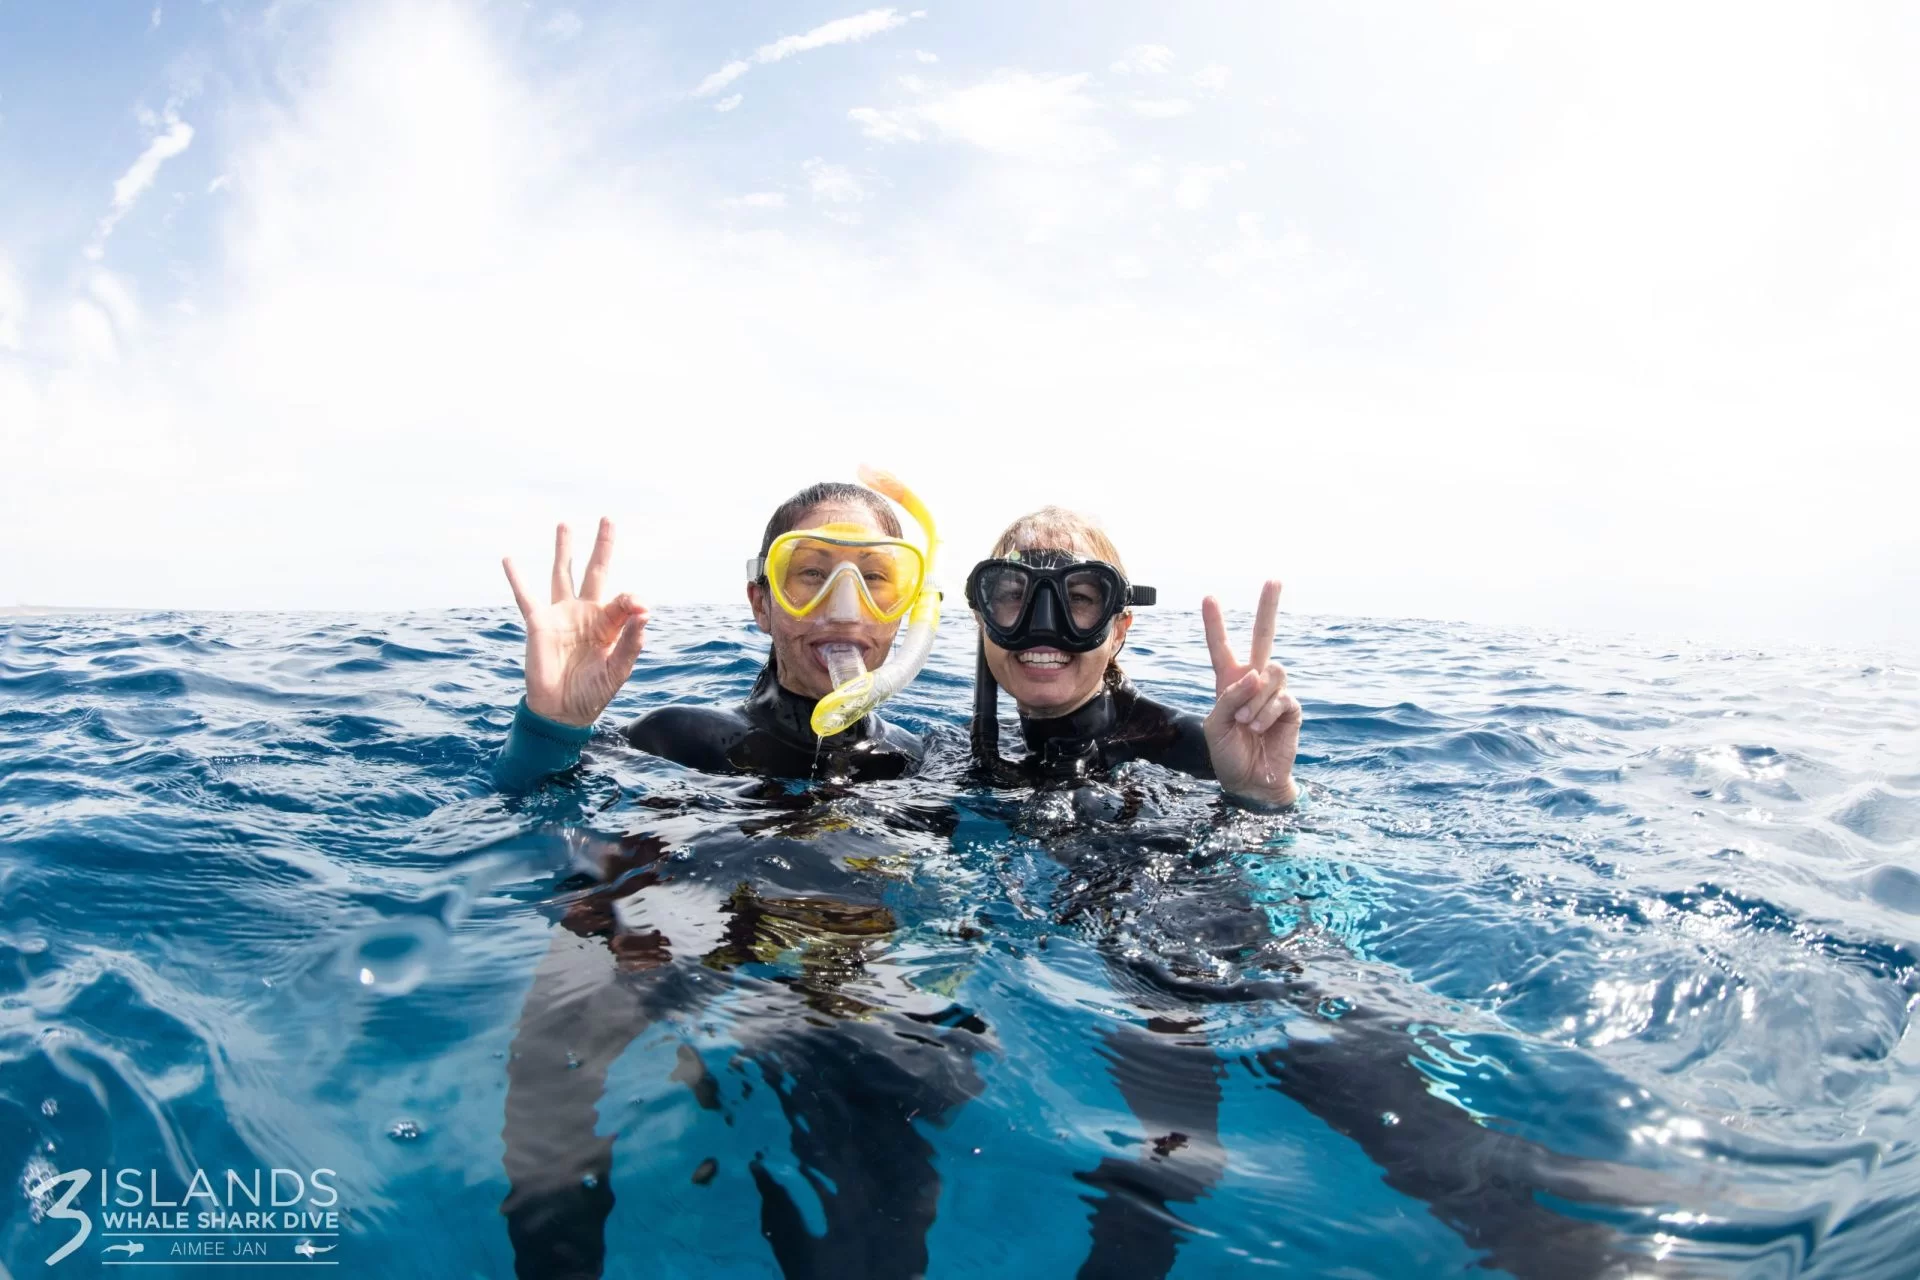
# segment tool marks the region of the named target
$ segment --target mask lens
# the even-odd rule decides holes
[[[781,593],[789,603],[796,607],[803,607],[813,600],[825,586],[844,549],[811,539],[800,539],[793,543],[779,568],[778,583]]]
[[[994,625],[1003,628],[1012,628],[1018,621],[1027,597],[1029,582],[1027,574],[1020,570],[1008,567],[999,567],[986,574],[980,585],[980,593],[986,614]]]
[[[1067,574],[1063,585],[1068,612],[1074,627],[1082,631],[1091,631],[1097,628],[1110,616],[1113,601],[1111,584],[1104,575],[1089,571],[1078,571]]]
[[[876,608],[883,613],[893,611],[909,593],[917,576],[903,548],[888,546],[877,546],[860,550],[850,558],[860,574],[868,595]]]

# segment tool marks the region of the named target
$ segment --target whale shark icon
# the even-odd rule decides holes
[[[320,1253],[332,1251],[336,1246],[317,1246],[308,1240],[303,1240],[294,1246],[294,1252],[311,1260]]]
[[[123,1243],[106,1246],[102,1251],[103,1253],[122,1252],[131,1257],[144,1251],[144,1245],[136,1241],[128,1241]]]

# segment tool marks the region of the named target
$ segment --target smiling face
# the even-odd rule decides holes
[[[1107,668],[1124,643],[1132,619],[1129,611],[1114,617],[1104,644],[1085,653],[1071,653],[1048,646],[1013,652],[998,646],[981,628],[986,660],[994,679],[1014,699],[1021,714],[1030,718],[1052,718],[1072,713],[1092,699],[1101,688]],[[1017,549],[1025,557],[1041,551],[1063,552],[1075,560],[1109,560],[1111,549],[1095,549],[1087,537],[1069,529],[1053,528],[1023,539],[1003,539],[995,554]],[[1068,608],[1084,603],[1073,600],[1069,588]]]
[[[819,608],[803,618],[792,617],[774,602],[767,587],[751,582],[746,589],[758,627],[771,635],[780,685],[792,692],[818,700],[834,688],[823,651],[830,644],[853,644],[859,649],[863,663],[871,671],[885,661],[901,622],[878,623],[861,611],[857,621],[831,619],[832,608]],[[794,529],[817,529],[829,524],[845,525],[881,539],[892,535],[877,523],[875,513],[861,504],[833,502],[813,506],[794,521]],[[821,566],[823,574],[833,566]]]

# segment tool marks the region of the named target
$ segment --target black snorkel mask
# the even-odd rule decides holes
[[[1070,653],[1089,652],[1106,643],[1113,619],[1129,606],[1154,604],[1158,595],[1153,587],[1131,585],[1117,569],[1102,561],[1077,560],[1066,552],[1041,550],[981,561],[973,568],[966,582],[966,601],[979,617],[988,637],[999,647],[1014,652],[1049,646]]]

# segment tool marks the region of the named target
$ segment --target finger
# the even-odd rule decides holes
[[[555,603],[573,599],[574,595],[570,545],[570,528],[563,523],[556,526],[555,549],[551,578],[551,600]]]
[[[610,632],[625,626],[634,614],[639,616],[643,624],[649,617],[648,610],[630,593],[622,593],[601,607],[601,618],[603,626]]]
[[[1223,690],[1225,684],[1239,665],[1233,655],[1227,640],[1222,610],[1217,598],[1210,596],[1203,599],[1202,611],[1208,649],[1216,678],[1217,694]]]
[[[612,655],[612,661],[617,672],[623,679],[631,670],[644,645],[644,631],[649,617],[643,609],[630,615],[618,636]]]
[[[1217,696],[1214,714],[1229,720],[1242,723],[1251,718],[1252,712],[1257,705],[1255,700],[1267,689],[1265,673],[1261,671],[1250,671],[1221,690]]]
[[[614,527],[610,519],[601,518],[595,542],[581,583],[580,594],[584,599],[597,600],[601,598],[610,566],[614,543]]]
[[[533,603],[517,573],[511,557],[504,557],[502,564],[519,609],[524,620],[530,621],[536,607]]]
[[[1250,722],[1248,727],[1257,735],[1263,735],[1277,725],[1289,720],[1298,720],[1302,713],[1298,701],[1283,688],[1274,691],[1264,706]]]
[[[1251,649],[1247,665],[1257,668],[1267,667],[1270,658],[1275,628],[1275,619],[1282,586],[1280,580],[1268,580],[1263,586],[1256,614]]]

